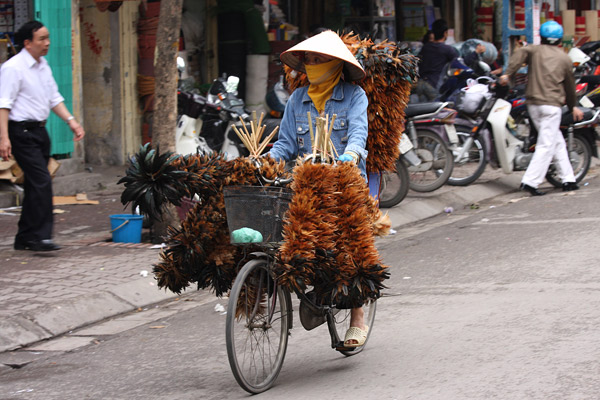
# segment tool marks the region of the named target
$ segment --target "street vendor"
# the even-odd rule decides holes
[[[314,126],[316,118],[336,115],[331,135],[331,140],[338,155],[338,161],[355,163],[360,170],[363,177],[367,179],[366,169],[368,124],[367,112],[368,100],[364,90],[350,81],[362,80],[365,76],[365,71],[338,35],[332,31],[326,31],[307,39],[281,54],[281,61],[297,71],[306,73],[310,85],[294,90],[286,105],[277,140],[270,151],[270,155],[278,160],[293,160],[313,152],[309,128],[308,112]],[[346,347],[361,347],[367,338],[368,328],[364,323],[364,312],[362,308],[353,308],[351,314],[350,326],[343,341]],[[370,182],[372,196],[378,196],[379,179]]]

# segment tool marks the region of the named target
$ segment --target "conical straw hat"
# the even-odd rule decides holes
[[[326,31],[309,38],[303,41],[282,53],[280,56],[281,61],[293,69],[301,72],[305,72],[303,60],[304,52],[312,52],[336,58],[345,62],[348,70],[348,76],[346,78],[353,81],[363,79],[366,75],[364,70],[348,48],[337,34],[332,31]]]

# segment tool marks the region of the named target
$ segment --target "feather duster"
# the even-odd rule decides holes
[[[210,288],[214,290],[217,296],[221,296],[229,290],[235,275],[236,261],[239,255],[239,249],[230,244],[225,216],[220,207],[221,198],[218,194],[211,197],[207,197],[204,202],[195,205],[181,225],[180,229],[170,228],[167,243],[167,248],[161,255],[162,261],[153,268],[160,288],[164,287],[178,294],[191,283],[196,281],[198,288]],[[187,281],[183,284],[181,277],[186,277]]]
[[[126,172],[126,176],[119,180],[118,184],[124,183],[125,188],[121,195],[121,202],[125,205],[132,203],[134,207],[139,207],[141,212],[156,220],[160,220],[163,211],[167,204],[180,205],[181,198],[188,194],[188,189],[184,181],[187,172],[178,169],[175,162],[181,156],[168,152],[161,154],[159,149],[151,149],[148,143],[140,147],[140,151],[130,158],[130,165]]]
[[[331,291],[331,295],[338,307],[346,307],[351,308],[360,306],[366,301],[380,297],[380,290],[384,287],[382,282],[390,276],[381,265],[375,243],[373,232],[373,224],[368,212],[369,196],[368,188],[356,167],[349,163],[342,163],[337,166],[338,178],[338,186],[341,190],[337,197],[337,209],[339,221],[339,233],[336,243],[336,259],[339,269],[335,288]]]
[[[328,164],[316,164],[306,162],[297,165],[294,171],[294,180],[292,187],[294,193],[284,226],[284,242],[280,248],[276,270],[280,282],[291,290],[303,292],[311,284],[319,301],[341,305],[345,307],[355,307],[381,295],[382,282],[390,276],[381,264],[374,243],[374,222],[381,214],[370,210],[375,205],[369,194],[368,188],[358,169],[350,163],[341,163],[336,166]]]
[[[333,250],[334,246],[333,239],[336,227],[335,215],[331,212],[335,205],[333,195],[335,188],[331,167],[327,164],[314,164],[310,162],[305,162],[297,165],[294,169],[294,180],[291,187],[294,192],[283,229],[284,242],[279,250],[281,281],[290,288],[301,292],[309,285],[319,280],[316,276],[325,273],[314,268],[320,261],[327,264],[327,254]]]
[[[154,272],[160,287],[179,293],[192,283],[196,283],[198,288],[213,290],[219,298],[230,289],[237,273],[237,268],[244,255],[240,248],[231,244],[222,187],[230,185],[258,185],[260,174],[271,180],[290,176],[285,170],[285,163],[279,162],[270,157],[261,157],[261,164],[242,158],[227,161],[220,153],[210,155],[193,155],[179,158],[173,163],[187,174],[183,175],[183,182],[190,192],[199,196],[201,200],[188,213],[179,229],[171,228],[166,242],[167,247],[161,255],[161,262],[154,266]]]

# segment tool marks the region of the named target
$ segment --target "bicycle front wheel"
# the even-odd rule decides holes
[[[250,393],[260,393],[269,389],[274,383],[282,367],[287,347],[290,324],[291,303],[289,293],[272,279],[268,261],[261,259],[257,259],[247,262],[237,276],[230,294],[227,312],[226,327],[226,341],[229,363],[235,378],[241,387]]]
[[[328,321],[329,329],[334,331],[342,343],[346,332],[350,326],[351,309],[338,309],[340,310],[335,310],[336,312],[332,319]],[[365,347],[373,330],[373,326],[376,312],[376,301],[372,301],[367,304],[363,305],[364,317],[365,324],[370,327],[364,345],[351,350],[340,350],[340,352],[346,356],[352,356],[361,352]]]

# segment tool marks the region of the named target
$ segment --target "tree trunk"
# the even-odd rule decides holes
[[[178,75],[176,58],[178,54],[183,0],[161,0],[159,21],[156,36],[156,49],[155,82],[153,129],[153,142],[160,148],[161,152],[175,150],[175,135],[177,112],[177,91]]]
[[[177,93],[178,75],[176,58],[178,54],[183,0],[161,0],[159,20],[156,36],[156,45],[155,84],[153,126],[153,143],[163,152],[175,150],[175,136],[177,113]],[[153,242],[163,242],[167,236],[167,227],[179,225],[179,221],[173,206],[169,206],[164,212],[162,220],[153,224]]]

